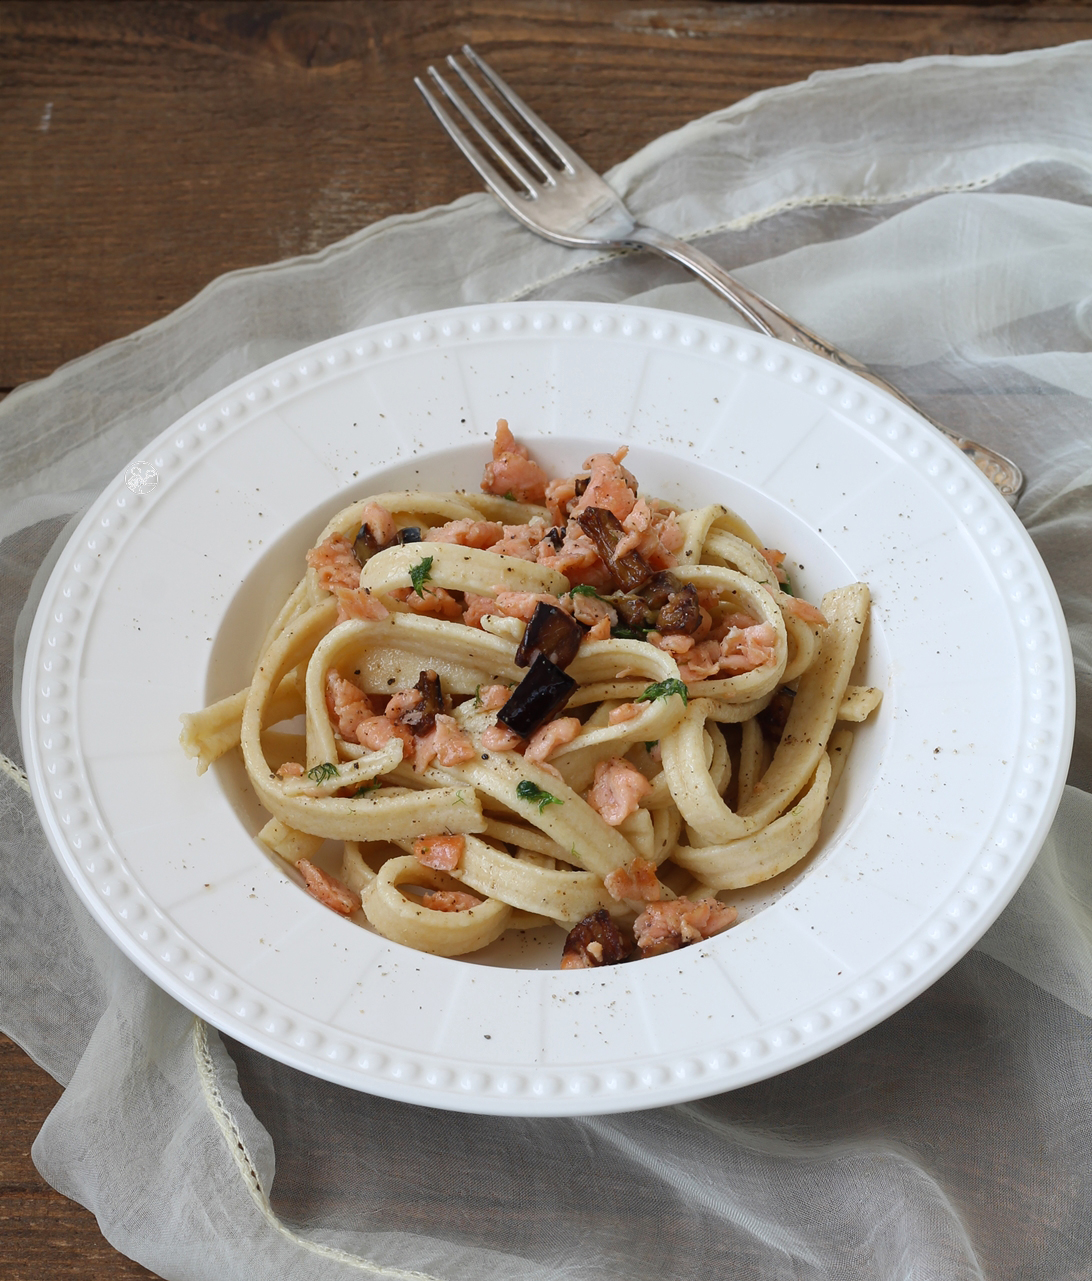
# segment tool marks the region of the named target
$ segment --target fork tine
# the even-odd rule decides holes
[[[457,92],[447,82],[431,64],[428,68],[428,73],[445,95],[488,148],[494,159],[502,163],[525,188],[528,193],[533,199],[539,195],[539,188],[534,181],[487,128],[470,110]]]
[[[511,205],[516,195],[512,188],[481,154],[419,77],[414,77],[414,83],[446,132],[489,188],[506,206]]]
[[[531,163],[540,171],[543,179],[550,185],[556,185],[556,178],[547,165],[539,155],[513,127],[509,121],[483,92],[476,81],[468,74],[454,56],[449,55],[446,60],[448,65],[454,70],[482,107],[489,115],[505,132],[508,137]]]
[[[585,162],[551,129],[541,119],[473,49],[469,44],[463,44],[462,51],[469,61],[485,76],[496,91],[516,114],[524,121],[555,154],[559,163],[571,174],[590,169]]]

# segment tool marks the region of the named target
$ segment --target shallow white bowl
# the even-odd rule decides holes
[[[1009,900],[1039,849],[1059,801],[1074,728],[1072,666],[1058,601],[1035,549],[1011,511],[970,463],[909,409],[853,376],[773,340],[686,315],[586,304],[491,305],[410,318],[333,339],[268,366],[204,403],[146,448],[143,472],[122,474],[90,509],[51,575],[30,638],[24,680],[24,740],[37,808],[63,870],[102,927],[158,984],[218,1028],[283,1062],[352,1087],[431,1106],[498,1114],[563,1115],[636,1109],[696,1098],[766,1078],[842,1044],[905,1004],[962,957]],[[642,489],[689,505],[722,500],[789,556],[797,592],[817,602],[827,588],[861,579],[874,593],[866,678],[886,691],[880,712],[860,731],[816,852],[778,883],[739,895],[742,923],[707,943],[634,965],[558,972],[550,945],[496,945],[478,962],[430,957],[388,942],[319,906],[253,837],[264,820],[233,757],[199,779],[178,745],[179,715],[246,684],[264,630],[301,571],[303,553],[334,510],[379,489],[476,487],[500,416],[554,474],[575,469],[589,453],[626,443]]]

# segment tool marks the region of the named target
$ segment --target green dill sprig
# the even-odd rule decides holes
[[[688,692],[685,684],[680,679],[670,678],[663,681],[649,685],[646,689],[635,701],[639,702],[652,701],[662,698],[666,698],[672,695],[680,695],[685,706],[688,700]]]
[[[517,798],[532,804],[538,804],[540,815],[549,804],[562,805],[563,801],[549,793],[530,780],[525,779],[519,782],[516,789]]]
[[[569,595],[574,597],[578,595],[592,597],[599,600],[604,599],[598,591],[592,586],[585,584],[578,584],[570,589]]]
[[[313,782],[317,784],[321,784],[337,777],[339,772],[338,767],[334,762],[325,762],[314,767],[307,771],[307,777]]]
[[[429,555],[410,568],[409,574],[413,589],[419,597],[423,597],[423,585],[431,579],[431,570],[434,558]]]
[[[352,794],[352,799],[358,798],[378,789],[383,785],[377,780],[370,780],[358,787]]]

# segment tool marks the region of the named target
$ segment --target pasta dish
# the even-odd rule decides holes
[[[863,721],[880,702],[879,690],[849,683],[870,611],[869,589],[861,582],[831,590],[816,607],[792,594],[781,551],[766,547],[744,520],[720,504],[688,510],[644,494],[624,465],[625,451],[592,455],[574,475],[551,478],[500,421],[480,492],[391,492],[364,498],[335,515],[307,555],[306,571],[270,626],[248,688],[183,718],[182,745],[203,773],[219,756],[240,747],[250,781],[270,818],[258,835],[322,904],[394,941],[445,957],[474,953],[509,931],[553,925],[564,931],[563,968],[593,967],[649,957],[711,937],[737,920],[730,893],[783,874],[812,849],[853,738],[849,723]]]

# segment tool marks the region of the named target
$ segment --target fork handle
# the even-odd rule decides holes
[[[1024,485],[1024,477],[1020,468],[1008,458],[987,447],[959,436],[924,412],[895,387],[853,357],[823,339],[740,282],[705,254],[683,241],[650,227],[637,224],[625,238],[625,243],[647,248],[685,267],[732,307],[758,331],[815,354],[851,371],[892,395],[912,409],[942,433],[977,465],[1011,505],[1015,505]]]

